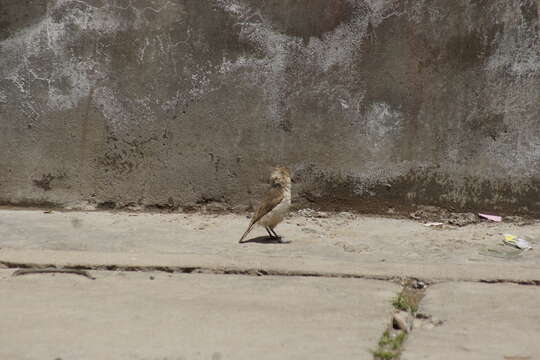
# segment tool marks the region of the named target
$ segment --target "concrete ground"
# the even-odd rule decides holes
[[[0,209],[0,259],[1,315],[0,358],[13,359],[186,359],[372,359],[378,340],[392,321],[393,302],[406,278],[420,279],[428,285],[419,312],[439,320],[435,325],[414,327],[402,348],[401,359],[484,359],[523,360],[539,358],[540,311],[536,301],[540,296],[540,223],[535,221],[491,223],[483,222],[462,227],[450,226],[426,227],[422,221],[311,212],[291,215],[277,230],[292,241],[289,245],[269,242],[261,228],[253,232],[249,243],[236,243],[250,220],[241,215],[117,213],[109,212],[53,212]],[[95,280],[74,274],[35,274],[11,276],[17,268],[64,267],[88,270]],[[500,244],[505,232],[527,237],[534,250],[521,252]]]
[[[403,360],[431,359],[435,360],[468,359],[490,360],[495,359],[513,360],[540,359],[540,310],[538,303],[540,288],[536,286],[525,286],[512,284],[450,283],[432,285],[422,303],[420,310],[435,317],[444,323],[431,329],[420,327],[413,331],[402,357]]]

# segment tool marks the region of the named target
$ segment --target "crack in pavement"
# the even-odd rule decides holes
[[[1,265],[8,269],[55,269],[78,270],[113,271],[138,272],[164,272],[168,273],[197,274],[236,275],[256,276],[313,277],[338,278],[347,278],[389,281],[399,283],[403,281],[403,277],[393,276],[386,276],[349,274],[325,272],[291,271],[271,270],[248,268],[243,269],[228,267],[218,268],[191,266],[138,266],[109,264],[91,265],[81,265],[75,264],[58,266],[54,264],[21,263],[5,261],[0,261]]]
[[[221,267],[189,266],[173,266],[143,265],[139,266],[131,265],[101,264],[75,264],[59,265],[51,263],[30,263],[22,262],[0,261],[0,268],[17,269],[60,269],[83,270],[112,271],[139,272],[159,272],[188,274],[192,273],[197,274],[235,275],[256,276],[282,276],[340,278],[362,279],[386,281],[402,284],[407,281],[420,281],[428,285],[447,282],[466,282],[496,284],[513,284],[529,286],[540,286],[540,280],[491,279],[442,279],[436,280],[432,279],[407,276],[391,275],[380,275],[351,273],[323,272],[314,271],[282,270],[255,268]]]
[[[422,326],[423,322],[427,322],[431,320],[431,316],[418,312],[420,304],[426,293],[428,286],[425,282],[414,279],[408,279],[402,283],[402,289],[392,303],[393,308],[394,308],[391,319],[385,330],[381,336],[376,349],[372,351],[374,360],[396,360],[400,359],[405,347],[405,344],[415,327]]]

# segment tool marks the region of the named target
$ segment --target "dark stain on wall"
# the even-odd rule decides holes
[[[252,4],[260,7],[263,17],[270,19],[272,25],[279,31],[287,35],[298,37],[308,41],[310,37],[316,37],[320,38],[324,34],[333,30],[342,23],[346,23],[351,17],[353,12],[353,8],[350,2],[346,0],[268,0],[263,3],[259,2],[251,1]]]
[[[0,41],[7,38],[17,31],[36,23],[40,20],[45,17],[47,10],[47,0],[33,0],[24,2],[24,6],[20,6],[20,0],[2,0],[0,7]]]
[[[465,193],[461,193],[459,199],[451,198],[446,194],[458,189],[451,179],[437,168],[412,170],[408,173],[389,182],[383,182],[369,186],[366,192],[361,195],[353,195],[357,186],[362,182],[352,177],[328,177],[321,173],[310,179],[321,185],[317,192],[302,191],[295,196],[296,207],[309,207],[327,211],[333,211],[354,210],[366,213],[376,213],[407,214],[419,206],[428,205],[438,206],[457,212],[483,212],[490,211],[502,215],[519,215],[540,216],[540,210],[537,203],[540,186],[540,181],[533,180],[518,189],[506,183],[498,181],[481,180],[473,177],[466,178]]]

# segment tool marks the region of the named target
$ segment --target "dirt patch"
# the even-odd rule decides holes
[[[44,190],[44,191],[48,191],[51,190],[51,183],[55,178],[56,177],[50,174],[43,174],[41,178],[39,179],[34,179],[33,181],[34,185]]]

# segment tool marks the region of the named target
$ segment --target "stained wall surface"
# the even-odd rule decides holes
[[[0,203],[78,205],[188,207],[215,201],[235,207],[248,205],[263,191],[270,166],[280,164],[291,167],[297,180],[294,193],[296,204],[377,211],[426,203],[459,209],[488,209],[504,213],[540,214],[540,81],[539,0],[42,0],[0,0]]]

